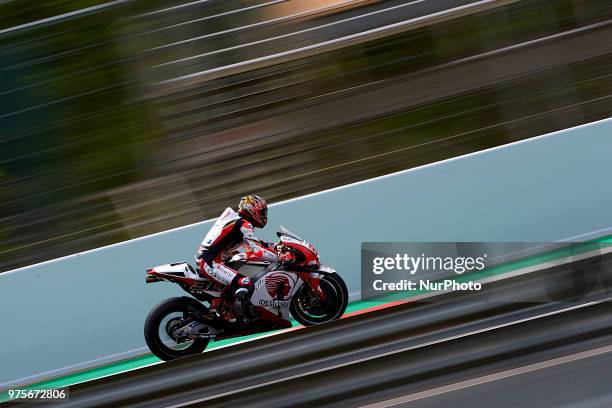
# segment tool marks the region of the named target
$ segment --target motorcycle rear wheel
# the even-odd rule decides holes
[[[311,326],[327,322],[338,319],[342,316],[348,304],[348,291],[346,285],[342,279],[338,274],[334,273],[325,276],[321,279],[319,285],[325,294],[327,300],[323,301],[313,296],[310,289],[305,284],[293,298],[290,307],[290,311],[293,317],[301,324],[305,326]]]
[[[205,349],[208,344],[209,340],[205,338],[200,338],[182,343],[177,342],[167,333],[167,326],[172,324],[172,319],[181,319],[181,315],[186,318],[190,306],[202,308],[203,306],[193,299],[182,297],[175,297],[166,299],[155,306],[151,311],[147,317],[144,328],[144,335],[147,345],[153,354],[162,360],[167,361],[201,353]],[[164,324],[164,320],[174,314],[178,315]]]

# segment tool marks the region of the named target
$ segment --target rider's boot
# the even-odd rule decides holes
[[[232,292],[230,286],[231,285],[227,285],[222,292],[220,297],[213,299],[211,307],[222,319],[229,323],[235,323],[237,320],[232,305],[234,300],[233,299]]]
[[[249,277],[238,274],[231,283],[230,288],[233,299],[233,309],[236,315],[237,321],[240,323],[248,323],[248,318],[245,313],[245,309],[248,304],[253,287],[253,282]]]

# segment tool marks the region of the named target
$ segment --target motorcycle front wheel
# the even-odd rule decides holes
[[[201,353],[205,349],[208,344],[208,339],[204,338],[200,338],[192,340],[185,340],[173,338],[173,329],[181,326],[185,324],[189,318],[188,314],[189,306],[204,307],[193,299],[182,297],[173,297],[165,300],[156,305],[149,314],[146,320],[144,328],[144,335],[147,345],[153,354],[162,360],[166,361]]]
[[[319,324],[338,319],[342,316],[348,304],[348,291],[346,285],[342,279],[337,273],[333,273],[324,276],[320,281],[319,286],[325,295],[325,301],[318,296],[313,294],[311,290],[304,284],[293,298],[290,307],[290,311],[293,317],[301,324],[305,326],[309,326]]]

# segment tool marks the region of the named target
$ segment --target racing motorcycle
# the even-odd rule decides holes
[[[144,330],[146,343],[153,354],[165,361],[200,353],[205,349],[209,342],[240,336],[292,327],[291,317],[304,326],[316,325],[338,319],[343,315],[348,303],[348,291],[345,283],[335,270],[320,263],[318,251],[308,242],[281,226],[277,234],[279,241],[275,246],[280,253],[290,252],[295,260],[289,265],[263,261],[249,261],[240,253],[236,254],[229,260],[228,265],[254,281],[251,292],[242,299],[237,299],[233,306],[235,315],[244,316],[239,323],[211,307],[214,299],[220,297],[224,287],[215,282],[200,276],[189,263],[183,262],[167,264],[148,269],[146,275],[146,283],[165,281],[176,283],[193,297],[176,297],[167,299],[154,306],[146,320]]]

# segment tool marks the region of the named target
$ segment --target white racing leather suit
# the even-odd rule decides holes
[[[245,258],[249,260],[259,260],[273,262],[277,262],[277,254],[264,243],[256,238],[254,234],[254,227],[250,222],[243,218],[231,208],[227,208],[216,221],[199,246],[196,257],[200,272],[206,277],[224,285],[236,284],[240,286],[247,286],[251,283],[249,278],[244,277],[225,264],[234,253],[246,250]]]

